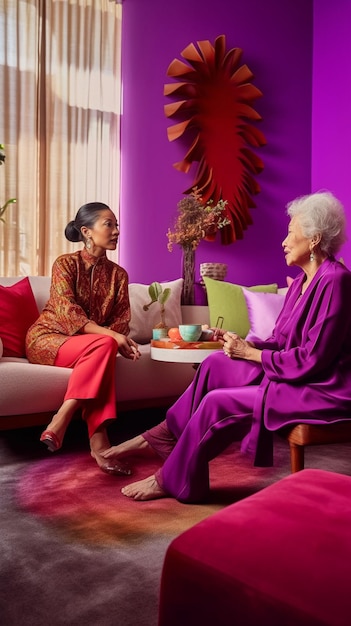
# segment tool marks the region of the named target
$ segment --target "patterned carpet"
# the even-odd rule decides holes
[[[241,456],[236,443],[210,464],[211,494],[209,501],[201,505],[184,505],[169,498],[147,502],[134,502],[123,496],[119,488],[130,480],[103,474],[90,457],[84,425],[77,423],[71,425],[62,451],[50,455],[38,442],[40,430],[36,429],[0,433],[1,482],[0,542],[2,557],[0,561],[0,613],[2,626],[53,626],[62,624],[96,626],[157,626],[158,593],[163,560],[168,545],[175,536],[222,507],[248,496],[290,473],[288,445],[278,438],[275,443],[275,466],[271,468],[253,468],[250,462]],[[308,449],[306,456],[306,465],[347,473],[351,473],[350,446],[332,446]],[[134,434],[130,427],[133,422],[135,432],[142,430],[139,419],[144,417],[128,415],[111,437],[114,442]],[[132,462],[134,481],[149,475],[160,465],[157,458],[138,459],[138,464]]]

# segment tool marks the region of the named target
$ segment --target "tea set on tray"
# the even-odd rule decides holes
[[[196,324],[184,324],[168,329],[154,329],[152,344],[155,347],[173,348],[176,347],[207,348],[205,349],[223,347],[219,341],[214,341],[214,331],[206,325]],[[156,336],[155,330],[158,331],[163,330],[164,332],[163,336]]]

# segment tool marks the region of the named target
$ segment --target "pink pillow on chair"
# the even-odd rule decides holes
[[[248,311],[248,315],[250,323],[250,329],[246,339],[253,342],[257,339],[266,340],[271,336],[277,318],[284,304],[285,295],[271,293],[257,292],[253,292],[243,288],[244,295]]]
[[[3,357],[25,357],[25,341],[27,330],[36,320],[40,316],[28,276],[13,285],[6,287],[0,285],[0,334],[3,345]]]

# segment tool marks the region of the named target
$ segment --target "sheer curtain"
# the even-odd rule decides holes
[[[6,163],[0,168],[0,206],[10,197],[16,197],[17,203],[9,206],[4,215],[6,223],[0,223],[0,274],[9,276],[22,275],[50,274],[53,260],[60,254],[77,249],[77,245],[71,244],[64,238],[64,229],[82,203],[96,200],[107,202],[118,216],[119,201],[120,153],[121,60],[121,5],[109,0],[0,0],[0,142],[5,145]]]

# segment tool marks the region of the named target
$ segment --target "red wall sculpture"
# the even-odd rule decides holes
[[[246,64],[240,64],[243,50],[236,48],[226,51],[225,35],[216,38],[214,46],[208,41],[198,41],[197,46],[190,44],[180,53],[186,62],[176,59],[171,62],[166,74],[179,82],[164,85],[164,95],[173,98],[173,102],[165,105],[165,115],[180,121],[168,128],[168,137],[171,142],[183,136],[184,140],[189,142],[190,146],[183,160],[173,165],[180,171],[188,172],[193,162],[198,162],[197,172],[192,186],[183,193],[188,194],[196,186],[205,202],[211,199],[215,205],[220,199],[227,200],[226,211],[230,224],[221,230],[221,242],[226,245],[243,238],[243,232],[253,222],[249,209],[256,206],[251,196],[259,193],[260,188],[254,177],[263,170],[263,162],[251,149],[267,144],[263,133],[253,124],[262,119],[252,106],[253,102],[263,95],[261,91],[251,83],[253,74]]]

